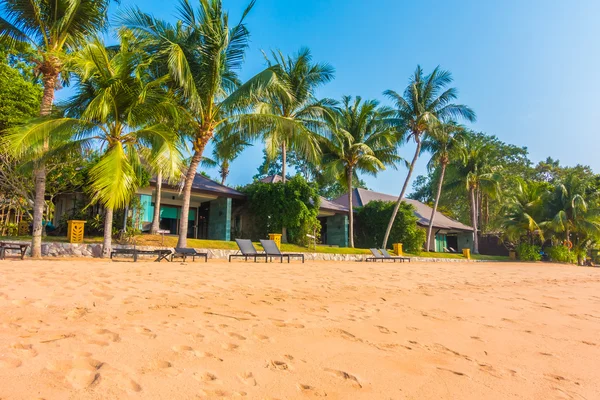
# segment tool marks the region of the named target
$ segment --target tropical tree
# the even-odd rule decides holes
[[[0,41],[12,47],[21,46],[25,43],[32,45],[36,55],[35,60],[37,72],[41,75],[43,84],[43,93],[39,115],[43,117],[51,114],[55,91],[60,85],[59,79],[64,72],[72,51],[85,43],[87,37],[105,26],[109,0],[1,0],[0,7],[4,16],[0,16]],[[46,181],[46,170],[42,161],[38,160],[34,168],[35,194],[33,216],[32,257],[41,257],[42,224]],[[49,150],[49,144],[47,139],[41,150]]]
[[[241,67],[248,42],[249,34],[244,21],[254,4],[253,0],[244,11],[239,22],[233,26],[229,26],[229,15],[223,9],[221,0],[200,0],[197,8],[193,7],[189,0],[179,0],[179,22],[174,25],[155,18],[143,12],[138,8],[130,8],[120,16],[120,22],[131,29],[137,40],[136,45],[152,56],[154,61],[169,74],[172,86],[179,90],[181,104],[188,110],[189,118],[187,123],[193,131],[191,135],[192,153],[183,184],[183,200],[180,217],[183,222],[188,219],[190,205],[192,184],[207,143],[222,124],[237,124],[247,133],[253,126],[252,121],[257,122],[251,108],[252,103],[268,88],[276,82],[276,75],[269,69],[264,70],[242,85],[235,72]],[[177,247],[186,247],[188,225],[181,223]],[[257,131],[262,128],[257,124]]]
[[[230,163],[236,159],[246,147],[251,146],[251,144],[238,135],[222,135],[216,134],[213,140],[212,158],[203,157],[201,162],[204,167],[215,168],[219,168],[219,175],[221,179],[221,183],[223,186],[230,172]]]
[[[318,100],[314,97],[316,89],[330,81],[334,78],[334,68],[326,63],[313,63],[311,53],[308,48],[302,48],[292,57],[285,57],[280,51],[272,53],[272,59],[265,57],[269,67],[276,73],[278,80],[281,84],[279,90],[275,90],[258,105],[258,113],[264,115],[269,123],[264,133],[267,155],[272,158],[281,152],[282,162],[281,174],[284,184],[286,180],[287,151],[291,150],[310,162],[317,163],[319,154],[319,137],[318,132],[322,131],[325,108],[332,103],[327,100]]]
[[[175,129],[177,109],[165,88],[165,78],[156,80],[145,72],[147,63],[143,54],[133,51],[127,40],[123,39],[119,50],[109,50],[96,38],[77,53],[73,60],[73,70],[80,82],[76,94],[64,104],[64,116],[40,120],[12,131],[9,136],[12,149],[21,154],[28,148],[38,155],[48,138],[52,138],[52,153],[71,151],[76,148],[96,146],[101,149],[101,156],[89,172],[89,190],[93,200],[101,203],[105,209],[103,256],[107,256],[111,249],[113,211],[128,205],[139,185],[139,176],[143,168],[141,154],[145,154],[145,162],[158,165],[165,161],[178,158],[177,137]]]
[[[451,73],[436,67],[432,73],[425,76],[423,71],[419,65],[410,80],[409,84],[402,95],[392,90],[388,90],[383,93],[395,104],[397,130],[405,134],[406,141],[413,140],[416,144],[416,149],[405,180],[387,228],[382,245],[383,249],[387,246],[388,238],[401,203],[403,199],[421,150],[423,135],[431,131],[434,127],[442,122],[462,118],[473,122],[476,118],[475,112],[466,106],[452,103],[457,97],[457,89],[447,87],[453,80]]]
[[[528,236],[529,244],[533,244],[535,237],[539,237],[542,242],[544,239],[544,231],[545,219],[547,212],[546,208],[550,193],[549,186],[546,182],[532,181],[528,181],[518,178],[514,183],[514,191],[511,196],[507,196],[504,208],[504,217],[502,225],[505,235],[509,240],[519,241],[524,236]]]
[[[474,230],[474,254],[479,254],[478,223],[478,217],[480,213],[481,201],[481,194],[484,193],[492,197],[497,197],[499,194],[501,178],[500,167],[490,164],[493,157],[494,146],[485,140],[485,138],[477,135],[470,134],[465,136],[460,147],[461,155],[459,160],[455,165],[454,180],[447,185],[451,188],[454,186],[463,186],[466,190],[468,194],[470,209],[471,224]]]
[[[430,171],[436,168],[440,167],[440,172],[435,199],[427,231],[426,248],[429,252],[432,239],[432,233],[435,217],[438,207],[444,181],[447,166],[452,159],[458,158],[459,154],[459,148],[461,141],[461,135],[464,131],[463,127],[452,121],[446,123],[442,123],[431,129],[422,144],[422,149],[431,153],[431,158],[428,164],[428,168]]]
[[[401,158],[397,153],[397,132],[390,123],[388,118],[391,113],[391,109],[380,107],[378,101],[372,100],[362,101],[361,97],[344,96],[340,106],[335,108],[329,120],[330,137],[323,141],[324,153],[323,161],[325,174],[334,177],[348,190],[349,218],[349,245],[354,248],[353,183],[358,177],[359,172],[375,175],[378,172],[385,169],[386,165],[394,167]]]

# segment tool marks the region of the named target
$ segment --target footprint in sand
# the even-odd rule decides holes
[[[281,370],[279,371],[285,370],[289,370],[290,368],[288,364],[282,361],[274,360],[269,360],[268,362],[267,360],[266,368],[268,368],[272,370]]]
[[[256,386],[257,384],[256,380],[253,375],[253,373],[248,371],[249,372],[245,372],[238,374],[238,378],[242,381],[241,382],[249,386]]]
[[[215,359],[222,362],[223,360],[224,359],[220,358],[209,352],[200,352],[196,351],[195,354],[197,357],[204,358],[210,358]]]
[[[0,356],[0,368],[3,368],[12,369],[20,367],[22,365],[22,361],[20,359],[11,357]]]
[[[461,372],[448,369],[440,367],[437,367],[438,370],[446,371],[458,376],[464,376],[468,377],[469,376]]]
[[[149,329],[144,327],[136,327],[135,330],[138,333],[153,339],[157,337],[158,336]]]
[[[197,380],[201,382],[212,383],[223,383],[219,380],[218,380],[216,375],[212,373],[208,372],[195,372],[194,374],[193,372],[193,377]]]
[[[232,351],[237,349],[238,347],[239,349],[239,345],[232,343],[223,343],[221,347],[226,350]]]
[[[237,333],[233,332],[229,332],[225,334],[232,338],[238,339],[241,340],[246,340],[246,337],[243,336]]]
[[[178,353],[182,354],[193,351],[193,349],[191,346],[183,345],[177,345],[172,347],[172,350]]]
[[[38,353],[33,347],[31,344],[16,343],[12,343],[14,344],[11,344],[11,349],[12,348],[19,351],[19,353],[31,358],[35,357],[39,354]]]
[[[304,394],[313,396],[318,397],[325,397],[328,395],[323,391],[317,390],[316,388],[306,384],[298,383],[297,382],[296,388],[297,386],[298,390]]]
[[[95,334],[102,335],[108,338],[111,342],[116,342],[120,341],[120,335],[116,333],[106,329],[95,329],[94,332]]]
[[[324,371],[329,373],[350,383],[353,387],[358,388],[362,388],[362,385],[361,385],[356,377],[344,371],[327,368],[325,368]]]
[[[256,334],[252,336],[261,341],[268,341],[270,339],[269,336],[264,335],[260,334]]]

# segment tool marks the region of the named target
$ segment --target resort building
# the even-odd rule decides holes
[[[433,233],[435,236],[435,242],[430,245],[429,251],[439,252],[456,251],[460,251],[466,248],[473,250],[473,228],[446,216],[440,212],[436,212],[434,220]],[[370,201],[383,201],[396,202],[398,197],[361,188],[355,188],[353,191],[353,205],[354,209],[367,205]],[[417,224],[427,230],[432,212],[432,208],[416,200],[406,198],[402,201],[412,205],[415,209],[415,213],[418,218]],[[348,195],[346,194],[332,201],[348,209]]]
[[[260,234],[254,230],[253,216],[248,212],[244,194],[234,189],[218,183],[200,174],[196,174],[193,184],[188,221],[188,237],[193,238],[229,241],[238,238],[260,239]],[[332,246],[347,247],[349,243],[349,212],[347,194],[331,201],[321,197],[318,217],[321,224],[321,243]],[[432,244],[430,251],[443,252],[473,247],[473,229],[438,212],[434,224],[435,243]],[[162,185],[160,213],[160,229],[171,235],[178,235],[182,222],[180,218],[183,197],[179,188],[164,181]],[[156,194],[156,179],[152,179],[149,186],[138,190],[137,195],[139,199],[140,211],[138,216],[140,229],[144,232],[149,231],[154,213]],[[74,209],[85,206],[82,202],[86,198],[81,192],[57,196],[55,203],[54,225],[57,225],[65,213],[72,214]],[[355,210],[375,200],[388,201],[396,201],[398,197],[363,189],[353,189],[353,205]],[[417,200],[405,199],[406,202],[414,206],[419,225],[426,229],[429,223],[431,208]],[[261,179],[266,183],[281,182],[281,176],[275,175]],[[93,213],[98,212],[99,206],[94,206]]]

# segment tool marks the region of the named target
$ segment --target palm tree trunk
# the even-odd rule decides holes
[[[390,233],[392,228],[395,221],[396,216],[403,199],[412,174],[416,163],[418,159],[421,149],[421,142],[419,138],[416,139],[417,147],[406,178],[400,194],[387,227],[386,231],[382,245],[382,248],[386,248]]]
[[[191,197],[191,191],[193,182],[196,175],[196,171],[201,159],[204,148],[206,144],[206,141],[202,141],[196,150],[193,155],[186,175],[183,192],[183,203],[181,209],[179,233],[177,247],[187,247],[188,220]]]
[[[229,174],[229,164],[228,160],[224,160],[221,166],[221,184],[224,185],[227,178]]]
[[[112,245],[112,232],[113,212],[113,208],[106,208],[105,211],[104,232],[103,235],[103,245],[101,257],[106,258],[110,256],[111,249]]]
[[[44,200],[46,184],[46,169],[43,162],[36,162],[33,173],[35,182],[35,193],[33,211],[32,241],[31,254],[31,258],[39,258],[42,256],[41,251],[41,247],[43,228],[43,216],[45,200]],[[42,78],[44,87],[40,110],[40,116],[44,117],[51,114],[58,74],[56,73],[45,74]],[[48,150],[48,141],[46,140],[44,146],[44,150]]]
[[[431,239],[435,215],[436,214],[442,189],[443,182],[445,174],[446,167],[446,163],[442,163],[442,167],[435,200],[430,219],[428,227],[427,235],[426,250],[430,252]]]
[[[352,168],[348,168],[347,175],[348,198],[349,210],[349,246],[354,249],[354,227],[353,222],[354,224],[353,211],[353,190],[352,183],[353,173]]]
[[[160,207],[161,203],[162,177],[162,171],[159,171],[157,175],[156,188],[156,194],[154,210],[151,229],[150,232],[152,234],[157,234],[160,227]]]
[[[286,143],[284,140],[282,143],[282,181],[284,185],[286,182],[286,168],[287,158]],[[286,227],[282,227],[282,237],[281,239],[283,243],[287,243],[288,242],[287,237],[287,231]]]
[[[475,188],[469,188],[470,195],[471,211],[471,219],[474,232],[473,242],[474,244],[473,254],[479,254],[478,248],[478,244],[477,213],[477,204],[476,197]]]
[[[286,183],[286,170],[287,156],[286,143],[284,140],[282,143],[282,182],[285,183]]]

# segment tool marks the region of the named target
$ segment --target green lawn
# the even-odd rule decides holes
[[[291,244],[282,244],[282,252],[312,252],[332,254],[371,254],[368,249],[330,247],[320,246],[315,250],[300,246]],[[177,236],[171,236],[150,235],[145,234],[135,237],[135,244],[142,246],[156,246],[175,247],[177,242]],[[209,240],[197,239],[188,239],[188,246],[195,248],[222,249],[227,250],[237,250],[238,248],[234,241]],[[464,259],[462,254],[422,252],[414,254],[405,253],[408,256],[452,259]],[[502,261],[510,261],[508,257],[500,256],[472,255],[472,259],[479,260]],[[67,242],[66,236],[47,236],[43,240],[47,242]],[[11,240],[30,241],[31,237],[26,236],[22,237],[0,237],[0,240]],[[101,243],[103,239],[102,237],[86,237],[83,243]],[[258,250],[262,250],[262,246],[258,242],[254,244]]]

